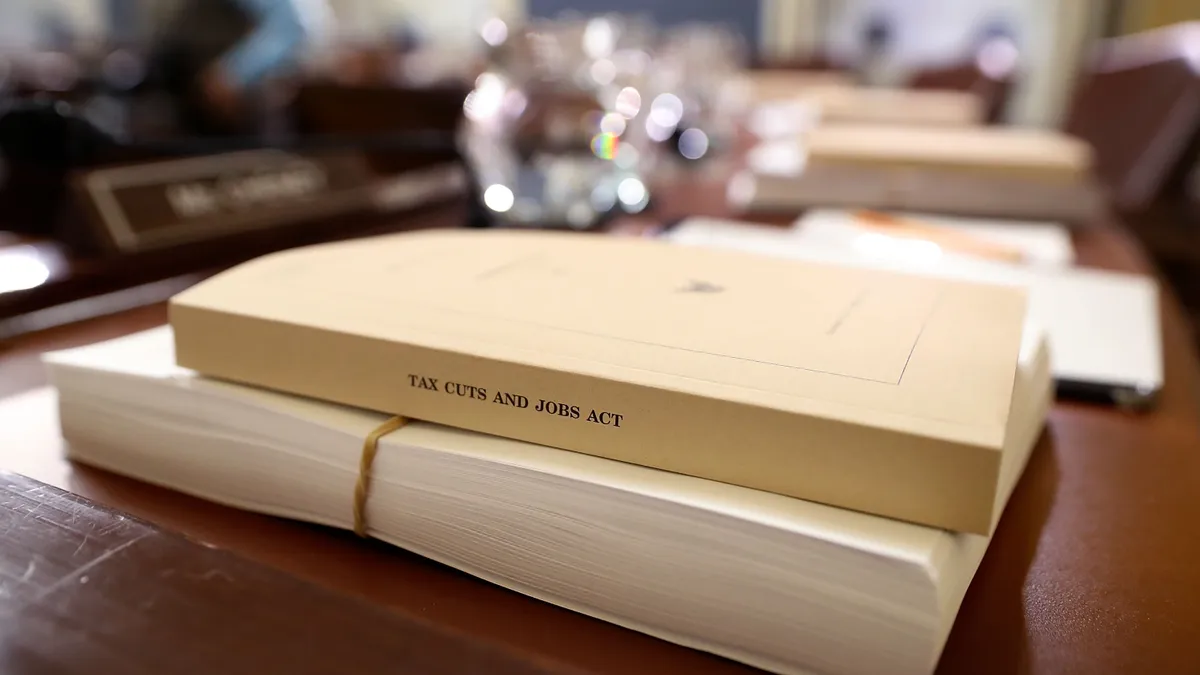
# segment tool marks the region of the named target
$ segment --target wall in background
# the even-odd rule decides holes
[[[864,36],[869,26],[876,24],[887,27],[888,39],[885,52],[889,60],[906,69],[934,66],[961,60],[986,31],[1005,31],[1019,44],[1028,42],[1028,27],[1023,24],[1023,4],[1029,0],[829,0],[829,21],[826,27],[824,41],[831,55],[841,61],[858,62],[866,50]],[[1047,4],[1055,0],[1036,0]]]
[[[826,0],[760,0],[759,52],[768,60],[786,60],[802,59],[812,55],[821,43],[825,29],[827,7]]]
[[[1200,20],[1200,4],[1195,0],[1133,0],[1124,3],[1122,22],[1123,33],[1137,32],[1165,26],[1173,23]]]
[[[475,41],[479,25],[489,16],[554,16],[566,8],[586,12],[622,11],[647,13],[666,26],[689,21],[720,21],[728,24],[770,56],[799,56],[824,44],[833,55],[853,63],[862,52],[864,30],[873,19],[888,18],[894,38],[889,49],[900,79],[906,69],[962,59],[984,33],[1007,30],[1025,53],[1026,76],[1015,93],[1009,119],[1022,124],[1051,125],[1061,119],[1081,57],[1091,39],[1102,29],[1107,8],[1116,0],[327,0],[338,20],[339,34],[366,40],[381,38],[407,24],[430,39],[446,42]],[[0,46],[29,47],[36,40],[38,15],[62,14],[79,35],[99,35],[107,30],[106,0],[0,0]],[[1180,2],[1172,0],[1146,0],[1147,6],[1174,8]],[[179,0],[127,0],[146,5],[166,5]]]
[[[30,45],[31,39],[35,32],[34,28],[35,16],[30,10],[32,0],[0,0],[0,50],[15,49],[21,49]]]
[[[0,49],[27,49],[44,45],[49,36],[45,33],[51,24],[57,23],[78,35],[89,36],[102,33],[107,25],[101,16],[102,8],[97,0],[0,0]]]
[[[748,45],[757,45],[760,22],[760,3],[754,0],[525,0],[529,16],[551,18],[569,9],[587,14],[592,13],[619,12],[650,16],[658,25],[669,26],[694,21],[700,21],[724,23],[741,35]]]
[[[894,71],[889,73],[893,81],[903,80],[912,70],[966,60],[984,35],[1002,32],[1010,36],[1022,52],[1022,75],[1013,95],[1007,119],[1023,125],[1054,126],[1063,118],[1083,54],[1102,26],[1108,0],[824,0],[830,8],[830,19],[825,32],[825,42],[833,56],[852,62],[860,60],[865,50],[863,36],[871,22],[882,22],[890,27],[890,40],[887,52]]]
[[[984,35],[1005,32],[1015,40],[1024,55],[1025,74],[1013,95],[1008,120],[1021,124],[1050,126],[1062,119],[1085,47],[1102,27],[1105,10],[1112,0],[405,0],[331,0],[344,22],[366,38],[378,35],[389,25],[404,19],[433,38],[447,40],[472,39],[478,24],[489,15],[552,17],[567,9],[590,13],[613,11],[644,12],[666,25],[696,20],[721,21],[733,26],[748,41],[773,56],[798,56],[824,45],[835,56],[854,63],[862,51],[864,30],[873,19],[889,18],[894,36],[888,53],[896,66],[893,80],[900,81],[911,68],[940,65],[965,58]]]
[[[495,12],[494,6],[506,4],[497,0],[328,0],[337,21],[339,34],[358,39],[367,40],[382,38],[406,25],[428,39],[445,43],[457,43],[477,39],[478,26]]]

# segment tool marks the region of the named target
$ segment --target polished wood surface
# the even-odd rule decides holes
[[[62,305],[86,298],[105,297],[109,305],[143,306],[163,301],[183,288],[218,270],[276,250],[339,239],[430,227],[457,226],[467,222],[467,207],[462,200],[450,202],[441,199],[411,210],[402,219],[395,214],[355,215],[316,221],[285,230],[264,230],[249,232],[236,238],[201,242],[182,247],[146,251],[116,256],[75,256],[58,243],[12,236],[8,242],[0,241],[0,256],[19,249],[22,255],[31,255],[46,266],[49,276],[46,282],[32,288],[0,294],[0,340],[28,330],[26,324],[34,320],[53,326]],[[102,313],[106,304],[102,301],[79,306],[80,311]]]
[[[526,675],[567,672],[565,666],[520,654],[296,579],[275,569],[184,538],[25,477],[0,472],[0,616],[3,620],[0,672],[29,674],[140,673],[144,674],[403,672],[449,675],[488,673]]]
[[[940,673],[1195,673],[1200,665],[1200,575],[1195,564],[1200,548],[1195,525],[1200,522],[1200,401],[1196,389],[1197,365],[1177,302],[1164,290],[1162,306],[1166,383],[1158,408],[1142,416],[1097,406],[1058,404],[968,594],[939,667]],[[751,673],[743,666],[673,645],[520,596],[407,553],[338,532],[234,510],[64,461],[50,393],[37,358],[41,351],[90,342],[160,324],[166,313],[158,306],[71,327],[52,330],[8,343],[0,359],[0,416],[0,466],[15,470],[325,586],[525,654],[597,673]],[[1077,249],[1082,264],[1118,270],[1150,271],[1141,250],[1115,224],[1077,231]],[[649,219],[618,227],[626,235],[644,229]],[[693,201],[692,208],[717,212],[719,206]],[[682,212],[684,206],[663,202],[664,213]]]
[[[422,226],[430,212],[442,224],[446,205],[455,204],[460,226],[468,220],[467,196],[430,195],[413,203],[386,205],[345,198],[351,187],[392,195],[407,176],[423,180],[411,171],[461,161],[451,136],[460,124],[467,86],[451,84],[417,87],[330,84],[318,81],[299,83],[290,106],[280,109],[278,117],[299,132],[296,152],[322,161],[331,190],[312,196],[317,208],[271,213],[271,208],[257,210],[258,221],[229,231],[227,218],[187,219],[190,236],[163,246],[116,252],[91,196],[69,187],[77,173],[143,164],[139,187],[123,186],[115,196],[135,232],[160,231],[166,222],[179,219],[167,206],[163,190],[170,181],[155,182],[158,173],[171,174],[173,160],[195,161],[195,150],[240,149],[245,139],[194,137],[177,128],[164,137],[131,121],[128,142],[114,142],[73,111],[33,102],[14,113],[0,104],[0,160],[0,271],[14,253],[45,267],[49,278],[33,287],[10,289],[0,273],[0,339],[60,321],[62,310],[31,318],[30,314],[83,299],[106,296],[102,302],[81,303],[66,314],[112,312],[111,308],[159,303],[203,275],[279,249]],[[366,159],[363,167],[341,153]],[[269,146],[271,136],[259,139]],[[335,138],[336,152],[328,151]]]

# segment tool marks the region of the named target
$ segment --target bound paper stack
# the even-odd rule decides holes
[[[977,126],[985,122],[984,103],[977,94],[965,91],[892,89],[856,86],[840,73],[781,71],[759,71],[735,81],[729,91],[731,101],[747,108],[746,127],[753,135],[764,139],[783,136],[795,136],[817,125],[861,125],[949,127]]]
[[[801,98],[815,90],[854,88],[853,78],[843,72],[833,71],[792,70],[766,70],[748,71],[730,81],[727,87],[726,95],[743,102],[748,106],[779,102],[789,102]]]
[[[1050,397],[1049,357],[1040,333],[1024,326],[1024,295],[1015,289],[791,262],[647,241],[506,232],[410,234],[278,253],[215,277],[175,299],[170,328],[48,356],[73,459],[241,508],[344,528],[365,524],[366,533],[522,593],[672,641],[781,673],[929,673],[935,666],[962,598],[1043,424]],[[364,517],[356,521],[354,494],[364,440],[397,413],[417,419],[382,437],[373,463]]]
[[[983,100],[973,92],[948,90],[917,90],[880,88],[856,86],[826,86],[810,88],[798,94],[797,101],[818,108],[822,122],[833,124],[909,125],[939,127],[953,127],[979,125],[986,121]]]
[[[988,127],[926,127],[848,124],[816,127],[798,138],[766,142],[751,150],[747,158],[748,167],[730,183],[729,198],[734,207],[753,212],[772,211],[796,211],[815,206],[889,209],[1079,222],[1094,218],[1104,207],[1102,195],[1092,180],[1093,158],[1090,147],[1081,140],[1060,133],[1041,130]]]

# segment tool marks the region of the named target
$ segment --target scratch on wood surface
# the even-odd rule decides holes
[[[104,537],[112,534],[116,532],[126,525],[123,517],[119,517],[112,522],[102,525],[99,531],[95,532],[96,537]]]
[[[41,484],[37,485],[31,486],[25,491],[24,495],[27,497],[33,497],[38,496],[42,494],[47,491],[48,486]]]
[[[36,569],[36,561],[32,559],[28,562],[27,568],[19,580],[21,583],[25,583],[29,581],[33,574]]]
[[[211,581],[217,579],[229,582],[235,581],[226,571],[217,568],[213,568],[196,577],[201,581]]]
[[[127,548],[135,544],[150,535],[150,533],[144,533],[109,550],[71,572],[45,588],[35,597],[36,603],[76,579],[84,577],[87,572]]]

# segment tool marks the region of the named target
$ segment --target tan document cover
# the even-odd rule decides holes
[[[737,174],[729,184],[728,200],[736,211],[796,213],[813,206],[938,212],[950,214],[1050,220],[1086,223],[1103,214],[1107,202],[1093,177],[1093,151],[1084,141],[1056,132],[1032,129],[891,127],[868,125],[825,125],[812,129],[789,145],[783,142],[764,143],[748,155],[748,170]]]
[[[845,73],[834,71],[790,70],[759,70],[746,72],[731,85],[753,104],[793,100],[816,89],[846,89],[854,87],[853,78]]]
[[[1054,131],[994,127],[928,128],[863,125],[835,125],[816,128],[802,138],[810,165],[839,164],[909,168],[927,168],[974,172],[998,173],[1061,182],[1082,182],[1090,176],[1093,160],[1092,148],[1082,140]]]
[[[222,378],[635,463],[949,529],[987,533],[994,521],[995,499],[1025,312],[1025,296],[1018,289],[787,261],[645,240],[509,231],[437,231],[330,244],[269,255],[219,275],[172,299],[171,314],[179,365]]]
[[[969,127],[983,124],[986,120],[983,101],[977,94],[962,91],[892,89],[856,86],[825,86],[806,89],[795,98],[816,106],[820,111],[821,120],[832,125],[845,124],[873,124],[893,126]]]

